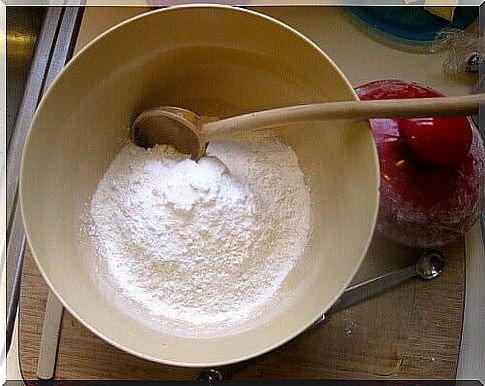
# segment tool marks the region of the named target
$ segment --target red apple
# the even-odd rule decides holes
[[[399,133],[408,151],[409,155],[426,166],[435,167],[444,167],[449,168],[458,166],[468,153],[472,142],[472,132],[469,121],[466,117],[449,117],[447,118],[422,118],[402,119],[398,121]]]
[[[381,174],[380,203],[377,231],[384,236],[401,244],[420,248],[439,247],[456,241],[474,224],[480,214],[480,201],[483,191],[485,152],[480,134],[469,126],[471,139],[468,153],[453,166],[436,168],[423,165],[430,160],[423,150],[427,145],[420,148],[412,157],[409,144],[414,129],[411,125],[403,130],[403,124],[396,119],[372,119],[370,122],[378,150]],[[414,83],[396,80],[370,82],[355,89],[361,99],[387,99],[443,96],[430,88]],[[432,158],[433,165],[451,164],[450,158],[457,160],[467,147],[468,137],[461,132],[443,138],[435,132],[441,147],[448,147],[446,158]],[[453,135],[458,138],[460,150],[450,150]],[[420,160],[416,153],[424,154]],[[441,128],[447,124],[439,123]]]

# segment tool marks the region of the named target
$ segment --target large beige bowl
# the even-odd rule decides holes
[[[378,161],[368,122],[324,122],[287,127],[278,132],[283,140],[291,145],[297,154],[311,189],[313,231],[310,242],[299,265],[289,276],[275,301],[267,305],[264,318],[254,318],[236,330],[213,337],[197,339],[154,330],[125,315],[102,292],[93,278],[89,249],[79,242],[79,220],[100,178],[129,134],[128,126],[143,109],[160,105],[173,105],[187,108],[203,115],[225,117],[241,113],[293,104],[356,99],[356,95],[346,78],[323,52],[303,36],[280,22],[254,12],[223,6],[191,6],[165,9],[134,18],[107,32],[79,53],[69,64],[51,87],[38,109],[25,148],[20,179],[20,196],[25,227],[30,245],[43,277],[65,306],[79,321],[103,339],[130,353],[153,361],[182,366],[206,366],[232,363],[258,355],[275,348],[299,334],[332,305],[352,279],[366,253],[374,228],[378,204]]]

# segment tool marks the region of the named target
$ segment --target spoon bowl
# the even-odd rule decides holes
[[[416,264],[416,271],[418,275],[422,278],[426,280],[431,280],[441,275],[445,263],[444,258],[442,253],[438,251],[431,250],[423,253],[419,259]]]
[[[205,145],[201,133],[202,121],[198,115],[188,110],[176,107],[167,107],[169,106],[150,109],[143,112],[138,116],[131,127],[131,140],[140,147],[149,148],[159,144],[171,144],[180,152],[186,154],[192,154],[192,159],[199,159],[205,152]]]

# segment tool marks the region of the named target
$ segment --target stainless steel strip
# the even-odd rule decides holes
[[[23,99],[19,111],[8,151],[7,164],[7,219],[13,219],[12,215],[15,210],[20,166],[23,148],[30,124],[41,96],[44,84],[45,75],[47,71],[51,55],[50,54],[55,41],[57,31],[56,27],[60,19],[62,10],[59,8],[50,8],[47,12],[41,30],[36,47],[29,77],[26,85]]]
[[[60,44],[56,44],[53,52],[46,79],[44,88],[42,93],[44,94],[61,71],[72,54],[74,46],[76,40],[74,35],[76,34],[77,24],[79,24],[79,19],[81,10],[77,7],[63,7],[64,12],[61,19],[61,23],[57,38],[57,42],[63,42]]]
[[[7,181],[6,190],[7,212],[7,241],[6,258],[7,280],[7,329],[6,352],[9,350],[14,322],[15,321],[21,271],[25,241],[25,236],[18,204],[18,182],[21,159],[23,148],[30,124],[42,92],[45,76],[50,58],[50,52],[55,42],[57,26],[61,13],[60,8],[51,8],[46,13],[37,42],[31,66],[28,80],[25,86],[25,92],[18,112],[7,155]]]
[[[25,239],[20,211],[18,209],[14,214],[14,218],[11,236],[8,243],[7,250],[7,271],[6,280],[7,290],[11,290],[8,294],[6,330],[6,346],[8,351],[11,342],[14,325],[17,312],[17,307],[19,295],[20,281],[20,273],[22,268],[25,246]],[[11,258],[11,256],[15,256],[17,258]]]
[[[7,7],[6,13],[7,23],[7,39],[8,43],[6,48],[7,56],[7,74],[6,83],[8,92],[7,93],[6,145],[8,148],[16,119],[25,90],[25,86],[29,75],[30,69],[34,55],[35,47],[42,23],[44,9],[40,7],[30,7],[21,9],[18,7]]]
[[[35,110],[40,99],[52,82],[62,69],[67,61],[71,57],[82,15],[82,9],[75,7],[53,7],[48,9],[43,25],[36,49],[29,80],[26,86],[24,98],[19,113],[12,139],[7,166],[7,213],[9,224],[7,235],[7,281],[12,285],[7,288],[8,298],[8,325],[7,336],[11,336],[13,325],[15,320],[23,257],[23,252],[26,240],[24,230],[22,225],[17,196],[18,192],[18,182],[21,158],[24,144]],[[7,341],[7,352],[10,346],[10,341]]]

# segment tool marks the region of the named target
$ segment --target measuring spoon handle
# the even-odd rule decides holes
[[[374,296],[418,275],[415,265],[412,265],[400,270],[388,273],[383,275],[363,282],[347,288],[337,302],[330,308],[326,314],[326,318],[332,314],[347,308],[354,304]]]

